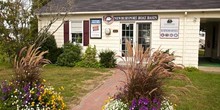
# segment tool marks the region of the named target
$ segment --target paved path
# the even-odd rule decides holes
[[[124,84],[120,81],[125,81],[125,75],[120,70],[116,69],[115,68],[115,73],[106,80],[105,80],[103,84],[89,93],[85,96],[83,97],[79,105],[78,105],[71,109],[74,110],[101,110],[101,109],[104,104],[104,102],[109,96],[113,96],[117,91],[117,86],[121,86]]]
[[[199,66],[199,70],[210,72],[220,73],[220,67],[211,67],[203,66]]]

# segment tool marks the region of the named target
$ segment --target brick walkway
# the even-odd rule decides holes
[[[78,105],[71,109],[74,110],[101,110],[102,106],[104,105],[104,101],[110,96],[113,96],[117,91],[116,87],[118,86],[122,86],[124,84],[120,81],[125,81],[126,78],[125,77],[124,73],[117,69],[116,69],[114,74],[111,76],[106,80],[105,80],[103,84],[89,93],[85,96],[83,97],[79,105]]]

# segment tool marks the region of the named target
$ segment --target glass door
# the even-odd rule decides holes
[[[126,39],[131,42],[131,43],[133,47],[133,43],[134,29],[134,25],[129,23],[125,23],[123,24],[122,25],[122,55],[124,58],[124,54],[127,53],[126,44],[125,46],[126,40]]]
[[[138,30],[137,28],[138,34],[137,32],[138,36],[138,45],[141,45],[144,49],[144,51],[148,48],[150,47],[151,39],[151,23],[139,23],[137,24]]]

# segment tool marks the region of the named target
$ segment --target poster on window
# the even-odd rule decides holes
[[[90,38],[93,39],[101,39],[102,37],[102,19],[90,19]]]
[[[160,26],[161,24],[160,33],[160,38],[163,39],[178,39],[179,37],[179,19],[177,18],[168,18],[164,19],[161,19],[161,21]]]

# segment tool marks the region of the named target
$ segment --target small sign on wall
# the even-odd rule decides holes
[[[94,19],[90,19],[90,38],[93,39],[101,39],[102,37],[102,19],[100,18],[96,18]]]
[[[179,37],[179,19],[177,18],[162,18],[161,21],[160,26],[161,24],[160,31],[160,38],[163,39],[178,39]]]

